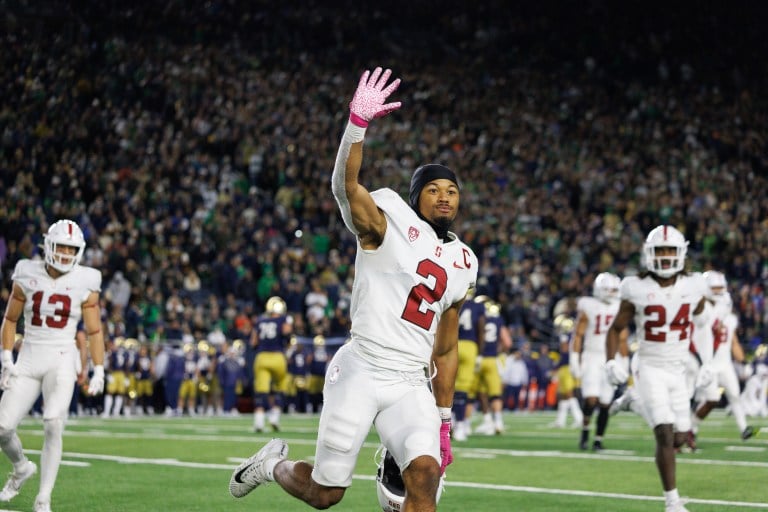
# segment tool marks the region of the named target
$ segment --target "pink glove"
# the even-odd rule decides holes
[[[453,454],[452,454],[450,437],[451,423],[450,421],[445,421],[441,424],[440,431],[440,443],[441,465],[440,469],[441,471],[441,475],[445,473],[446,467],[453,462]]]
[[[391,74],[391,70],[387,69],[382,73],[382,67],[376,67],[372,74],[367,69],[362,75],[355,93],[350,105],[350,121],[354,124],[361,127],[367,127],[370,121],[375,118],[381,117],[401,107],[401,102],[384,103],[388,96],[397,89],[400,83],[400,79],[395,80],[385,88],[386,83]]]

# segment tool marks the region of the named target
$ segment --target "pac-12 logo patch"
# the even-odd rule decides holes
[[[412,226],[410,226],[408,232],[408,237],[410,242],[414,242],[419,236],[420,232],[419,231],[416,227]]]

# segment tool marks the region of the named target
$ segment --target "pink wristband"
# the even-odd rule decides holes
[[[365,128],[367,127],[369,123],[365,120],[357,115],[355,113],[351,112],[349,118],[350,122],[357,126]]]

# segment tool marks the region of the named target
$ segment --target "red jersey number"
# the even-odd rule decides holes
[[[436,312],[429,309],[425,311],[419,310],[423,300],[429,304],[439,301],[443,296],[447,287],[447,274],[445,270],[436,263],[430,260],[426,259],[418,263],[416,273],[422,277],[427,278],[431,276],[435,278],[435,285],[431,288],[425,283],[421,283],[415,286],[411,289],[403,312],[401,318],[426,330],[429,330]]]
[[[50,328],[54,328],[58,329],[63,328],[67,325],[70,316],[71,308],[71,298],[67,295],[53,294],[48,298],[47,303],[58,307],[53,312],[52,316],[46,316],[44,320],[46,326]],[[41,315],[41,308],[44,292],[39,290],[32,295],[33,307],[33,316],[31,320],[32,325],[38,327],[43,326],[43,319]]]
[[[646,341],[655,342],[667,342],[667,332],[664,328],[667,323],[667,311],[665,307],[661,305],[649,305],[644,308],[644,313],[647,318],[644,324],[644,336]],[[684,303],[680,308],[669,325],[669,330],[675,331],[679,331],[679,341],[687,340],[692,326],[690,319],[690,304]]]

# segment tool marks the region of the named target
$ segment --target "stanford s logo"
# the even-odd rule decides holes
[[[416,227],[412,226],[410,226],[408,232],[408,237],[410,242],[414,242],[419,236],[420,232],[419,231]]]

